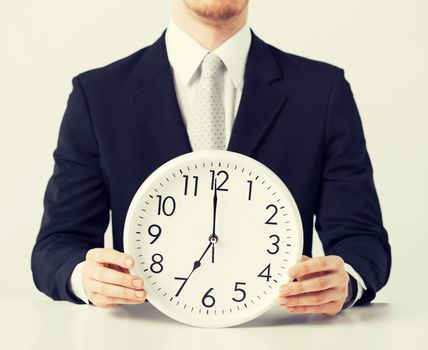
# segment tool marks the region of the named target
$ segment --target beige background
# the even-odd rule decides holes
[[[318,1],[250,0],[250,25],[261,38],[285,51],[328,62],[342,67],[352,87],[361,115],[386,228],[389,232],[393,258],[391,278],[387,286],[378,294],[377,301],[424,300],[424,293],[428,288],[425,253],[428,240],[426,221],[428,214],[428,166],[427,162],[428,140],[428,37],[428,2],[424,0],[361,0],[355,1],[331,0]],[[46,299],[33,285],[30,267],[30,254],[41,221],[43,193],[53,169],[52,153],[56,145],[59,126],[71,88],[72,77],[88,69],[105,65],[152,43],[160,34],[169,19],[170,1],[121,1],[95,0],[87,1],[24,0],[20,1],[2,1],[0,5],[0,156],[1,160],[0,183],[0,213],[1,223],[0,246],[1,298]],[[315,255],[321,254],[320,244],[316,242]],[[107,233],[107,245],[111,243],[110,228]]]

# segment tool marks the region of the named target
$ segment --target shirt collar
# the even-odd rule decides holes
[[[183,84],[188,84],[200,65],[204,57],[209,51],[189,35],[176,25],[174,21],[170,17],[165,36],[166,45],[169,62]],[[251,41],[251,34],[249,26],[246,23],[242,28],[213,51],[221,58],[233,82],[235,89],[242,86],[246,62],[247,57]]]

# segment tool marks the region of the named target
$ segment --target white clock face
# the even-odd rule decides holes
[[[300,261],[303,244],[303,230],[297,206],[285,184],[268,168],[256,160],[238,153],[227,151],[212,150],[187,153],[171,160],[160,167],[146,179],[134,196],[127,213],[124,231],[124,250],[137,260],[132,272],[143,277],[149,301],[159,310],[174,319],[190,325],[206,327],[226,327],[249,321],[267,310],[276,302],[281,284],[289,281],[287,274],[289,268]]]

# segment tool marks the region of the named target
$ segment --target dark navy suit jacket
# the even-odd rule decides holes
[[[245,70],[243,92],[227,149],[248,155],[265,164],[285,182],[297,202],[304,229],[304,255],[312,256],[313,219],[326,255],[339,255],[362,276],[368,289],[356,305],[370,302],[389,279],[391,264],[391,250],[382,220],[380,207],[373,179],[373,171],[366,145],[360,116],[349,84],[344,76],[344,70],[333,65],[284,52],[263,41],[251,31],[252,39]],[[153,171],[165,162],[177,156],[192,151],[176,96],[172,73],[166,51],[164,30],[161,36],[151,45],[106,66],[81,73],[72,79],[73,86],[61,124],[56,148],[53,153],[55,163],[44,197],[44,210],[39,233],[30,258],[33,277],[38,289],[54,299],[82,303],[66,286],[75,265],[84,259],[88,249],[104,246],[104,234],[108,225],[111,211],[114,248],[123,252],[123,228],[128,207],[136,190]]]

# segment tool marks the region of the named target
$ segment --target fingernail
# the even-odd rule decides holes
[[[142,288],[143,286],[143,281],[139,279],[135,279],[134,281],[133,279],[133,285],[138,288]]]
[[[289,307],[286,309],[290,312],[292,312],[296,310],[296,308],[294,307]]]
[[[285,305],[288,304],[289,300],[290,299],[285,298],[281,298],[281,305]]]
[[[288,272],[289,277],[294,277],[296,272],[297,271],[293,268],[290,268]]]
[[[144,298],[145,294],[145,292],[143,291],[136,291],[135,294],[138,298]]]
[[[125,265],[129,267],[131,267],[133,262],[131,258],[126,258],[125,261]]]

